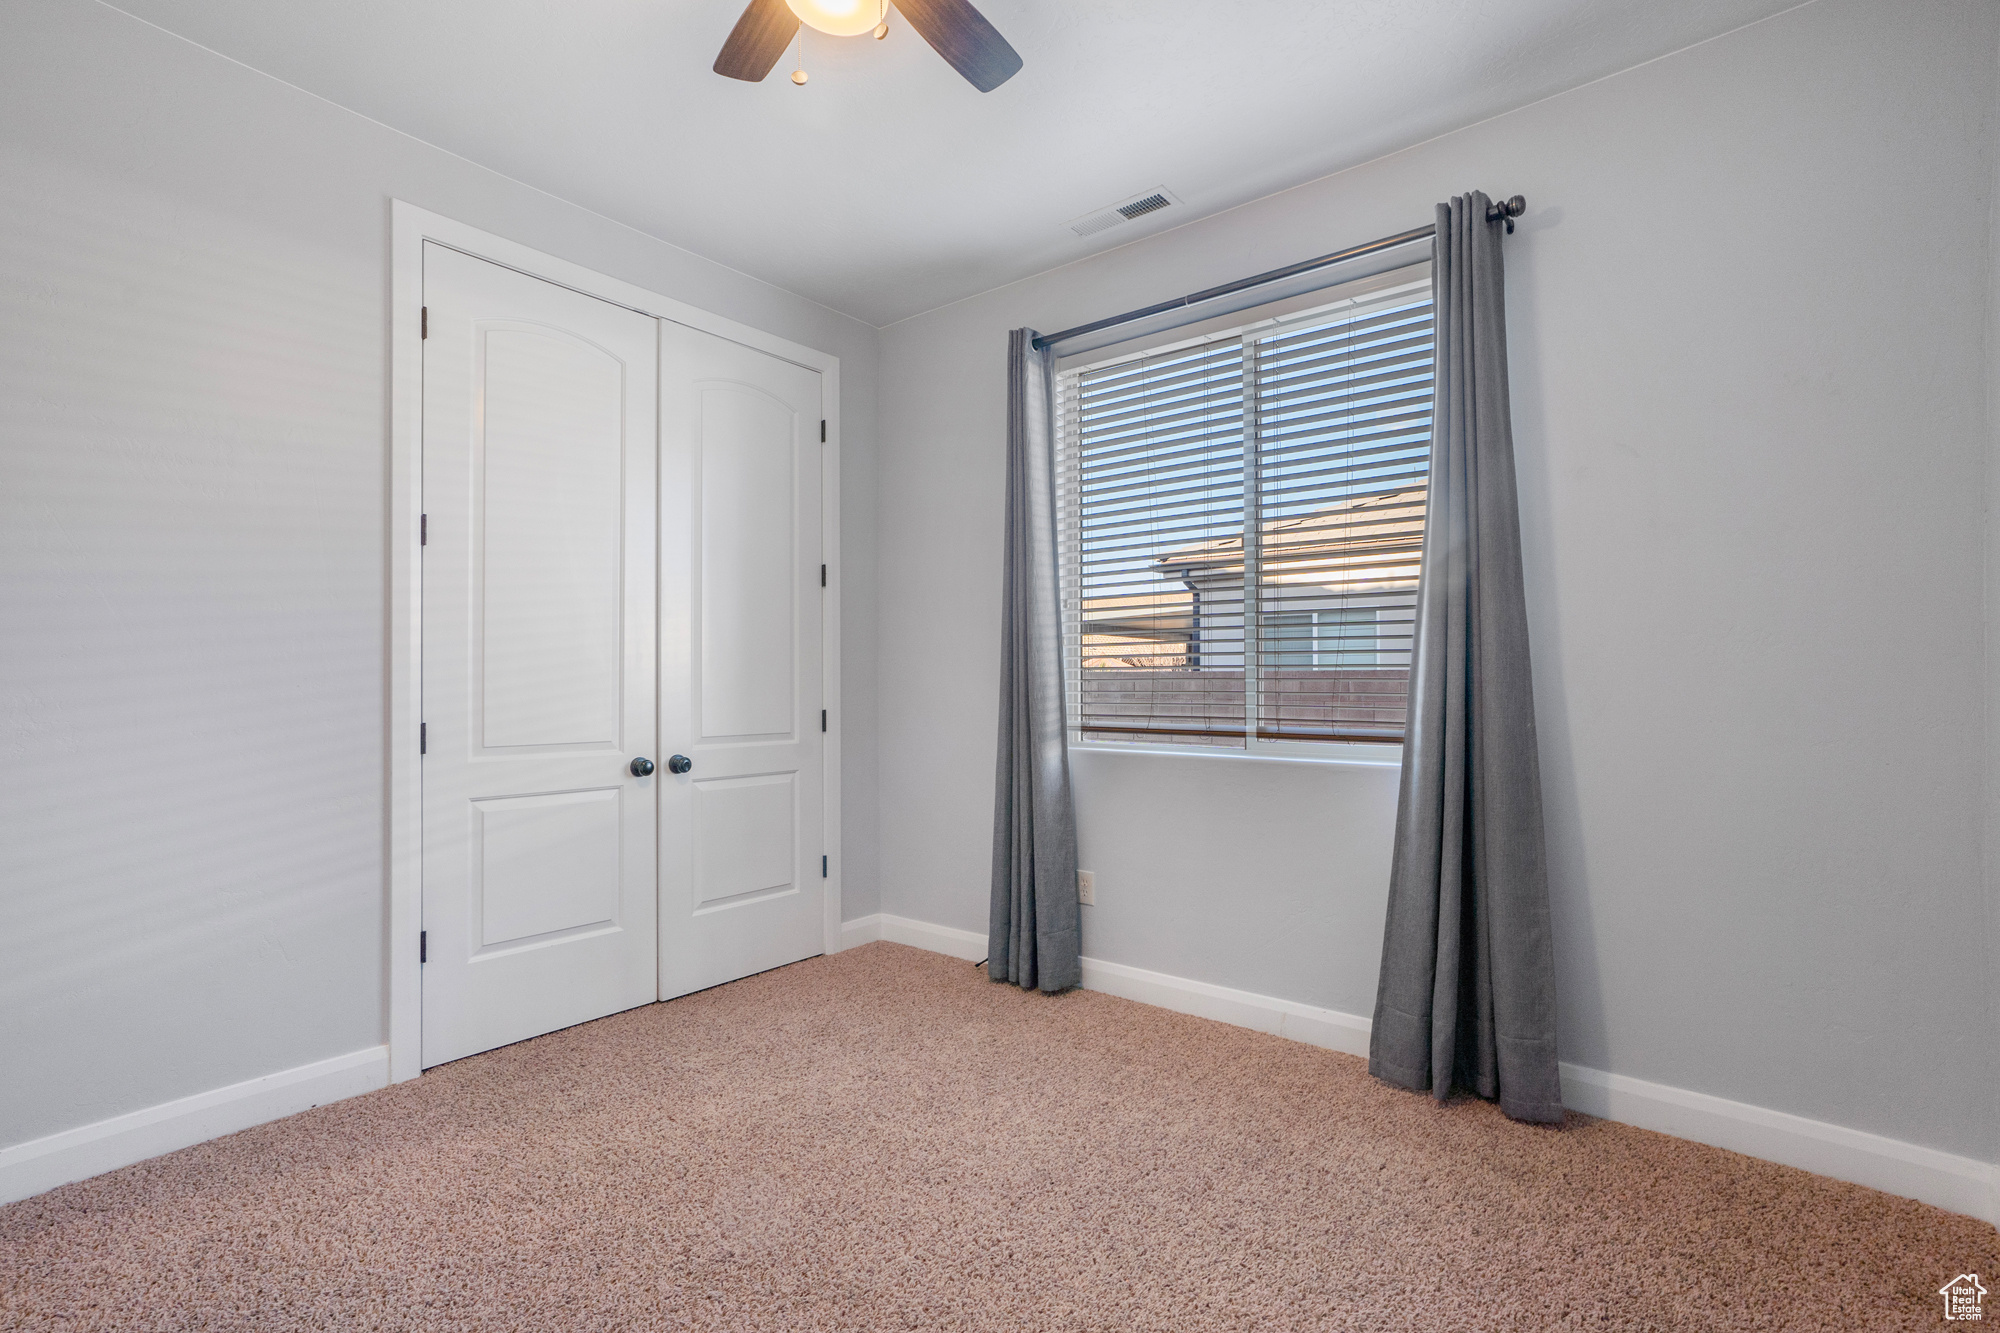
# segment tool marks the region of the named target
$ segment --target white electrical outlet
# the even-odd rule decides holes
[[[1080,903],[1086,905],[1094,905],[1094,872],[1087,870],[1079,870],[1078,875],[1078,898]]]

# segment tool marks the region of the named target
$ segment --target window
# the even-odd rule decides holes
[[[1060,552],[1071,724],[1079,740],[1191,744],[1261,750],[1303,743],[1401,742],[1406,715],[1411,633],[1422,548],[1432,409],[1432,315],[1428,264],[1350,286],[1331,304],[1061,370],[1058,382]]]
[[[1332,667],[1374,667],[1378,662],[1377,613],[1374,607],[1338,607],[1306,612],[1275,612],[1266,616],[1273,653],[1272,665],[1279,668]]]

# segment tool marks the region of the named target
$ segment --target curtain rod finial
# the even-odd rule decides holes
[[[1487,211],[1487,220],[1505,220],[1507,234],[1513,234],[1515,227],[1514,220],[1524,214],[1526,207],[1525,197],[1518,194],[1501,203],[1491,204]]]

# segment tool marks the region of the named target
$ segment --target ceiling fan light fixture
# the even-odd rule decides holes
[[[808,27],[834,36],[858,36],[873,29],[878,39],[887,35],[890,0],[748,0],[712,66],[717,75],[757,83],[770,73],[788,45]],[[893,0],[915,35],[920,37],[977,90],[988,93],[1006,82],[1023,67],[1021,57],[969,0]]]
[[[785,0],[791,11],[806,25],[831,35],[846,36],[858,35],[873,30],[882,20],[880,0]]]

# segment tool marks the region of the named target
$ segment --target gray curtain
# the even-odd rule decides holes
[[[1500,220],[1488,220],[1488,197],[1477,192],[1437,206],[1434,277],[1436,353],[1433,454],[1385,941],[1370,1048],[1371,1073],[1444,1100],[1456,1089],[1494,1100],[1513,1119],[1557,1123],[1563,1119],[1556,1044],[1556,1006],[1539,774],[1508,395]]]
[[[1008,464],[1000,701],[988,969],[990,978],[1048,992],[1064,990],[1080,983],[1080,924],[1075,823],[1068,762],[1058,575],[1054,474],[1053,353],[1032,348],[1033,330],[1018,329],[1009,334]]]

